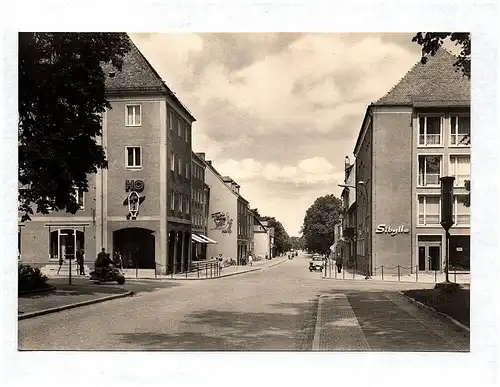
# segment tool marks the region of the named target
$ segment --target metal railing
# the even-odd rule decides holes
[[[397,277],[398,283],[410,276],[415,276],[415,282],[419,282],[419,276],[422,281],[422,277],[432,278],[434,283],[439,282],[440,278],[445,272],[443,269],[425,270],[420,270],[418,265],[407,267],[402,265],[390,266],[383,265],[372,268],[372,273],[369,273],[368,267],[346,267],[343,265],[339,265],[335,262],[329,261],[322,272],[325,278],[343,279],[370,278],[374,278],[388,281]],[[458,269],[455,267],[450,267],[449,274],[450,281],[457,282],[457,277],[471,274],[469,270]]]
[[[441,143],[441,135],[439,134],[428,134],[426,135],[419,135],[419,145],[440,145]]]

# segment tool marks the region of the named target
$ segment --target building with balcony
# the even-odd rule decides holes
[[[124,58],[123,69],[119,72],[111,66],[104,66],[106,78],[106,98],[112,106],[102,114],[102,136],[98,138],[106,154],[109,167],[89,176],[89,192],[74,192],[82,206],[75,215],[59,212],[33,216],[32,221],[19,224],[19,236],[22,261],[40,266],[57,267],[59,259],[73,258],[76,249],[82,248],[85,253],[85,260],[93,263],[98,252],[104,247],[108,252],[120,251],[125,269],[137,269],[164,274],[188,269],[191,253],[191,130],[195,118],[163,81],[136,46],[132,42],[132,49]]]
[[[455,176],[454,226],[450,230],[450,265],[469,269],[470,259],[470,210],[462,203],[467,194],[464,182],[470,179],[470,81],[454,68],[455,56],[441,48],[424,66],[419,62],[382,98],[368,106],[354,150],[356,160],[354,173],[356,184],[349,184],[356,187],[356,258],[358,269],[371,273],[379,266],[392,267],[401,265],[401,272],[412,270],[441,270],[444,264],[445,242],[445,233],[440,224],[440,176]]]

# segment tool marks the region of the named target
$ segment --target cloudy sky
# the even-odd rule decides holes
[[[411,41],[413,34],[336,34],[262,33],[146,34],[131,34],[132,39],[169,86],[197,118],[193,131],[193,151],[205,153],[222,175],[229,175],[241,185],[240,193],[263,215],[274,216],[281,221],[290,235],[298,235],[306,210],[317,197],[332,193],[339,197],[341,189],[336,185],[343,182],[344,157],[348,154],[352,158],[353,149],[367,105],[385,94],[420,59],[420,47]]]

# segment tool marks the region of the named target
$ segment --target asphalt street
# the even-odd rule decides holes
[[[369,281],[322,280],[320,272],[308,272],[308,256],[299,256],[280,265],[250,273],[208,281],[167,281],[159,283],[148,281],[128,282],[125,287],[136,292],[134,296],[82,307],[19,321],[19,350],[30,350],[269,350],[446,351],[468,351],[470,339],[451,324],[415,307],[398,294],[399,290],[433,285],[402,283],[378,283]]]

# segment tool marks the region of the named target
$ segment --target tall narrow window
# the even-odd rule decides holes
[[[178,137],[181,137],[182,135],[182,123],[181,119],[178,119],[177,122],[177,127]]]
[[[178,207],[180,212],[184,211],[183,210],[183,195],[184,194],[180,193],[178,195]]]
[[[168,114],[169,120],[169,128],[172,132],[174,129],[174,113],[171,111],[169,111],[169,116]]]
[[[451,132],[450,145],[455,146],[470,146],[470,117],[466,116],[451,116]]]
[[[175,191],[171,190],[170,193],[170,197],[171,201],[170,204],[171,202],[170,209],[173,211],[175,211],[175,204],[176,198]]]
[[[419,186],[439,186],[439,179],[441,175],[441,156],[429,156],[419,155],[418,161],[419,175]]]
[[[178,156],[178,174],[181,175],[182,175],[182,157]]]
[[[465,187],[465,180],[470,180],[470,156],[450,156],[450,172],[455,178],[454,185],[458,187]]]
[[[175,155],[172,150],[170,164],[170,167],[171,171],[175,171]]]
[[[185,165],[185,177],[188,178],[189,178],[190,171],[190,167],[188,162],[186,162]]]
[[[79,207],[82,211],[84,208],[84,193],[82,190],[76,189],[75,190],[75,198],[78,204],[79,204]]]
[[[126,126],[141,126],[141,105],[135,104],[133,105],[126,105]]]
[[[132,169],[137,169],[142,167],[142,162],[141,147],[126,146],[126,167]]]
[[[441,129],[441,122],[442,120],[440,116],[421,116],[419,120],[419,145],[424,146],[434,146],[443,145],[441,140],[442,136]]]
[[[189,126],[187,123],[185,126],[185,142],[188,142],[189,140]]]

